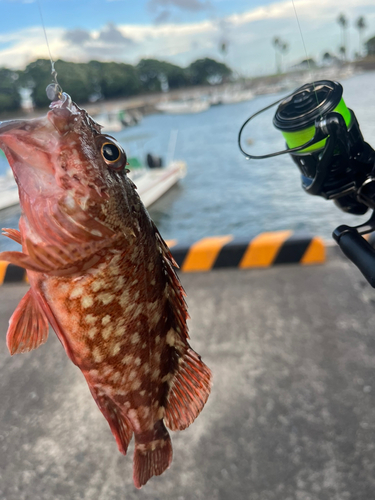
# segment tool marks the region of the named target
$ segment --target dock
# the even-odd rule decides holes
[[[132,444],[127,457],[120,455],[107,423],[98,409],[79,370],[70,362],[53,331],[45,345],[28,354],[9,356],[5,342],[8,319],[27,289],[27,283],[8,283],[0,287],[0,499],[5,500],[339,500],[367,500],[374,497],[375,479],[375,293],[355,267],[334,247],[324,265],[287,264],[261,269],[221,268],[209,272],[180,273],[189,306],[191,344],[213,371],[214,385],[206,407],[192,426],[184,431],[172,434],[174,458],[170,469],[138,491],[132,484]]]

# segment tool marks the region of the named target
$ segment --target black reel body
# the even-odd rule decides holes
[[[371,146],[364,141],[358,122],[352,110],[348,109],[342,97],[343,89],[339,83],[325,80],[304,85],[285,98],[276,102],[253,115],[244,123],[240,130],[238,141],[240,149],[248,159],[262,159],[289,153],[301,172],[302,186],[307,193],[323,197],[334,202],[342,211],[357,215],[363,215],[369,209],[375,209],[375,153]],[[287,149],[262,156],[251,155],[244,151],[241,145],[241,135],[245,126],[259,114],[277,104],[279,104],[273,120],[274,126],[281,131],[286,141]],[[361,235],[375,230],[375,211],[368,222],[357,227],[339,226],[332,235],[346,255],[358,266],[371,285],[375,287],[375,251]]]
[[[342,99],[343,88],[338,82],[320,81],[302,87],[279,104],[273,122],[276,128],[282,131],[291,142],[300,140],[300,131],[315,127],[315,136],[321,131],[327,138],[300,152],[291,152],[291,157],[301,172],[302,186],[307,193],[324,197],[329,200],[334,200],[335,204],[344,211],[358,215],[365,214],[369,207],[375,208],[375,200],[368,198],[367,203],[362,198],[371,190],[369,184],[363,191],[362,186],[368,180],[374,165],[374,157],[372,148],[364,141],[358,122],[352,110],[348,109]]]

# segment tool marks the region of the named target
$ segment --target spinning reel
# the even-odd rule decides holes
[[[238,142],[241,152],[249,159],[264,159],[288,153],[301,172],[302,187],[308,194],[320,196],[333,201],[342,210],[351,214],[362,215],[370,209],[375,210],[375,151],[364,140],[357,120],[352,110],[348,109],[342,97],[343,89],[339,83],[326,80],[321,80],[301,87],[291,94],[252,115],[242,126],[239,133]],[[375,251],[362,235],[375,231],[375,211],[365,224],[354,227],[342,225],[335,229],[332,235],[347,257],[355,263],[371,285],[375,288]],[[242,131],[254,117],[278,104],[272,123],[283,134],[287,149],[261,156],[254,156],[243,150],[241,143]]]

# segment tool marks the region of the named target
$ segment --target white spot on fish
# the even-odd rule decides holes
[[[130,300],[130,296],[128,291],[126,289],[121,295],[119,299],[119,302],[121,307],[125,307],[125,305],[129,304]],[[134,306],[133,303],[132,306]]]
[[[109,326],[108,324],[102,331],[102,335],[103,339],[107,340],[109,338],[113,331],[113,327],[110,323]]]
[[[166,338],[166,342],[169,346],[173,346],[175,345],[176,337],[175,331],[172,329],[170,329],[167,334]]]
[[[137,357],[134,362],[136,366],[140,366],[141,362],[141,359],[138,357]]]
[[[148,363],[144,363],[142,367],[143,370],[145,374],[148,374],[150,372],[150,368]]]
[[[95,229],[92,229],[90,232],[92,235],[100,237],[102,236],[102,233],[99,231]]]
[[[131,339],[131,343],[134,344],[138,343],[140,341],[140,337],[138,332],[136,332],[132,335]]]
[[[129,377],[128,377],[130,381],[134,380],[137,376],[137,372],[134,370],[132,370],[129,375]]]
[[[121,348],[121,344],[118,343],[114,345],[111,352],[112,356],[116,356],[119,353]]]
[[[111,379],[115,384],[121,377],[121,372],[116,372],[112,375]]]
[[[170,383],[174,376],[174,374],[172,373],[168,373],[168,374],[164,376],[161,380],[162,383],[166,383],[164,382]]]
[[[122,359],[122,363],[125,364],[130,364],[133,359],[133,356],[128,354]]]
[[[96,335],[98,333],[98,329],[96,328],[91,328],[88,332],[88,334],[89,338],[93,339]]]
[[[95,292],[99,291],[99,290],[105,286],[105,284],[104,280],[98,280],[100,279],[93,281],[91,285],[91,289]]]
[[[74,299],[82,296],[84,292],[84,288],[82,287],[77,287],[73,289],[70,295],[70,299]]]
[[[88,308],[92,306],[93,304],[93,298],[90,296],[84,296],[81,301],[81,303],[83,308]]]
[[[141,432],[141,428],[137,412],[135,409],[129,409],[128,413],[129,419],[130,419],[135,432]]]
[[[164,418],[165,414],[165,408],[162,406],[160,406],[157,413],[157,419],[160,419]]]
[[[154,360],[155,364],[158,364],[156,365],[160,364],[160,359],[161,357],[159,352],[155,352],[154,355]]]
[[[113,301],[115,297],[116,296],[110,293],[102,293],[98,295],[98,300],[99,300],[105,305],[106,305]]]
[[[103,317],[102,320],[102,325],[105,326],[111,321],[111,316],[109,315],[107,315]]]
[[[101,363],[104,358],[103,354],[100,351],[98,347],[95,347],[92,352],[94,360],[97,363]]]
[[[158,334],[155,338],[155,344],[157,344],[157,346],[160,342],[160,337]]]
[[[157,380],[159,378],[160,374],[160,369],[155,369],[151,374],[151,379],[153,380]]]
[[[138,379],[134,380],[134,381],[131,386],[131,390],[133,391],[137,391],[141,386],[141,381]]]
[[[91,325],[95,323],[97,319],[96,317],[91,314],[89,314],[85,316],[85,319],[86,323],[90,324]]]

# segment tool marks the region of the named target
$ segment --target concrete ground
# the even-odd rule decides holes
[[[120,454],[106,422],[97,408],[79,371],[68,359],[53,332],[46,344],[34,352],[10,357],[4,342],[9,317],[27,288],[23,285],[7,285],[0,288],[0,499],[5,500],[202,500],[369,500],[375,496],[375,293],[352,265],[339,256],[322,266],[310,267],[286,266],[263,270],[227,270],[182,276],[192,317],[190,327],[192,345],[202,356],[214,372],[214,387],[205,411],[189,429],[173,434],[174,458],[171,468],[139,491],[132,485],[132,449],[126,458]]]

